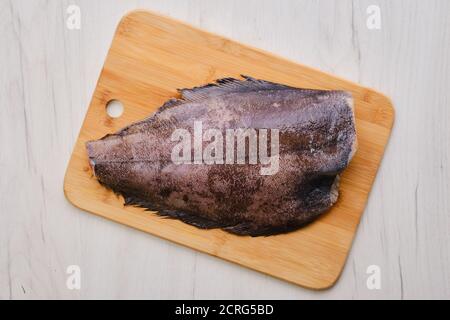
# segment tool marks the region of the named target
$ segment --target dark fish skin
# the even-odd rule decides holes
[[[98,140],[88,142],[86,146],[91,165],[99,182],[124,197],[126,205],[134,205],[156,211],[159,215],[177,219],[203,229],[219,228],[238,235],[265,236],[287,232],[298,228],[310,222],[333,206],[338,197],[339,175],[348,165],[356,150],[357,145],[352,95],[348,92],[301,89],[246,77],[242,80],[226,78],[202,87],[180,90],[182,99],[170,99],[154,115]],[[170,141],[174,129],[184,128],[193,134],[193,121],[202,121],[204,131],[214,127],[225,133],[226,129],[250,128],[257,129],[279,129],[279,171],[272,175],[260,175],[261,164],[174,164],[171,159],[172,148],[178,143]]]

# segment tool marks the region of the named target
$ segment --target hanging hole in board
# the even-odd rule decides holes
[[[110,118],[118,118],[122,115],[124,111],[124,107],[122,103],[118,100],[113,99],[108,102],[106,106],[106,112]]]

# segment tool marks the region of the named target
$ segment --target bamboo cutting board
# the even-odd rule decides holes
[[[206,32],[168,18],[144,11],[134,11],[125,16],[119,24],[66,172],[64,190],[67,199],[79,208],[146,232],[308,288],[323,289],[333,285],[341,273],[389,137],[394,117],[394,111],[388,98],[372,90],[267,53]],[[124,207],[122,199],[100,185],[91,172],[85,148],[85,141],[100,138],[138,120],[145,118],[170,98],[179,96],[175,89],[202,85],[223,77],[237,77],[241,74],[290,85],[294,87],[349,90],[353,94],[355,101],[356,122],[359,148],[349,167],[342,176],[339,202],[326,214],[305,228],[286,234],[267,237],[241,237],[218,230],[201,230],[176,220],[165,219],[139,208]],[[120,118],[111,118],[106,114],[105,105],[113,99],[122,101],[126,110]]]

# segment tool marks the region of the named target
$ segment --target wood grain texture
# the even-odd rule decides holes
[[[335,283],[342,270],[392,128],[394,113],[390,100],[374,91],[255,49],[147,11],[133,11],[125,16],[119,24],[68,167],[64,184],[64,191],[68,200],[77,207],[132,227],[291,282],[296,284],[315,289],[326,289]],[[236,236],[221,230],[201,230],[178,221],[165,219],[139,208],[125,207],[123,198],[119,197],[99,184],[90,168],[85,145],[87,141],[98,139],[127,125],[147,117],[170,98],[179,97],[176,88],[189,88],[203,85],[225,77],[239,78],[240,74],[298,87],[349,91],[353,94],[358,142],[358,149],[350,165],[341,177],[339,200],[331,210],[309,226],[288,234],[258,238]],[[106,114],[106,104],[112,100],[120,100],[125,106],[125,114],[116,120]]]
[[[95,0],[51,1],[0,0],[0,39],[5,45],[0,46],[0,165],[3,173],[0,182],[0,299],[15,298],[265,298],[303,299],[366,298],[373,299],[450,298],[450,130],[448,126],[450,95],[450,42],[449,2],[444,0],[362,1],[297,1],[229,1],[125,0],[109,1]],[[125,13],[136,8],[145,8],[162,13],[205,29],[376,89],[392,98],[396,109],[396,123],[341,279],[333,288],[325,291],[310,291],[175,244],[77,210],[69,204],[61,191],[64,173],[118,22]],[[70,3],[81,7],[82,29],[70,31],[65,26],[66,10]],[[80,265],[82,273],[81,291],[68,290],[66,268],[72,264]],[[373,4],[381,6],[382,30],[368,30],[366,8]],[[374,264],[381,268],[381,290],[369,290],[366,285],[368,266]]]

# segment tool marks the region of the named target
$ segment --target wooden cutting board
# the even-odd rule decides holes
[[[163,238],[308,288],[321,289],[333,286],[342,270],[363,211],[393,125],[394,113],[390,100],[375,91],[284,59],[271,54],[195,28],[180,22],[148,12],[134,11],[125,16],[119,24],[66,172],[64,190],[67,199],[77,207],[101,216]],[[354,96],[359,148],[352,162],[342,176],[339,201],[329,212],[307,227],[291,233],[267,237],[241,237],[218,230],[201,230],[178,221],[166,219],[138,208],[124,207],[122,199],[100,185],[93,176],[89,166],[85,146],[86,141],[100,138],[150,114],[170,98],[179,96],[175,89],[202,85],[222,77],[237,77],[241,74],[290,85],[295,87],[349,90]],[[119,118],[112,119],[106,113],[105,106],[112,99],[120,100],[125,105],[125,113]]]

